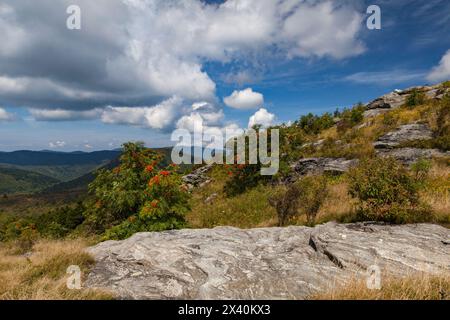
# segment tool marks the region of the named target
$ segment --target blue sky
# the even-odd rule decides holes
[[[445,0],[423,1],[368,1],[237,0],[205,2],[190,0],[182,4],[178,1],[77,1],[62,1],[56,6],[54,1],[43,0],[38,3],[6,0],[0,7],[0,33],[3,37],[0,52],[0,150],[7,151],[22,149],[63,151],[112,149],[129,140],[142,140],[152,147],[170,146],[170,133],[176,128],[187,128],[200,118],[210,130],[247,128],[251,116],[267,125],[296,119],[307,112],[320,113],[350,106],[358,102],[367,102],[394,89],[439,82],[450,79],[450,2]],[[74,2],[81,8],[82,30],[68,30],[65,26],[67,15],[64,9]],[[367,30],[366,25],[366,8],[374,3],[381,8],[381,30]]]

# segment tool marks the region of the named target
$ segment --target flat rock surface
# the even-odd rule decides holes
[[[393,148],[399,145],[404,142],[419,140],[427,140],[433,138],[433,133],[429,126],[425,124],[414,123],[412,124],[403,125],[399,127],[394,131],[388,133],[381,137],[374,143],[374,147],[378,149],[387,148]]]
[[[95,257],[96,263],[84,286],[110,290],[122,299],[305,299],[312,293],[328,289],[337,283],[344,283],[355,277],[366,277],[366,269],[374,265],[379,266],[383,273],[404,276],[418,271],[436,274],[450,272],[450,230],[439,226],[426,224],[397,226],[373,224],[342,224],[328,223],[314,228],[302,227],[271,228],[244,230],[228,227],[211,229],[170,231],[157,233],[139,233],[126,240],[103,242],[87,250]]]
[[[291,165],[291,167],[296,173],[300,175],[315,174],[320,174],[325,172],[338,173],[342,173],[348,171],[350,167],[354,166],[358,164],[359,160],[355,159],[350,160],[343,158],[304,158],[306,159],[301,159]]]
[[[385,156],[392,157],[407,165],[410,165],[416,162],[420,159],[428,159],[437,158],[450,157],[450,152],[446,152],[435,149],[430,149],[408,148],[399,148],[395,149],[378,149],[377,154],[381,156]]]

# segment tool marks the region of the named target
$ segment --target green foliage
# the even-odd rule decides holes
[[[262,164],[260,161],[259,156],[256,164],[249,164],[249,160],[247,156],[249,155],[249,137],[245,136],[246,141],[245,148],[245,152],[246,156],[245,163],[239,164],[242,159],[238,159],[237,150],[235,146],[234,164],[225,166],[228,171],[229,178],[225,183],[223,191],[229,198],[243,193],[247,190],[254,188],[261,182],[266,182],[273,178],[272,176],[265,176],[261,175]],[[267,133],[268,137],[268,150],[271,150],[271,133],[269,128]],[[233,146],[230,144],[236,143],[236,139],[227,143],[228,147]],[[258,154],[259,154],[259,150],[252,150]],[[258,130],[256,135],[259,135]],[[257,148],[259,148],[258,144]]]
[[[7,193],[26,193],[38,191],[51,186],[61,181],[48,176],[37,173],[29,171],[19,169],[11,167],[0,167],[0,193],[6,194]]]
[[[81,225],[84,219],[83,214],[85,207],[80,201],[76,206],[66,206],[55,209],[41,215],[34,215],[23,217],[17,217],[11,216],[0,220],[0,241],[8,241],[15,240],[27,242],[31,237],[36,238],[43,237],[56,239],[65,237]]]
[[[156,166],[160,160],[159,156],[154,151],[144,148],[143,143],[126,143],[123,147],[123,152],[120,158],[120,165],[112,170],[102,169],[97,172],[95,180],[89,186],[89,191],[94,197],[89,205],[85,214],[86,218],[86,223],[98,231],[102,231],[123,221],[138,212],[145,202],[145,191],[149,180],[154,173],[146,171],[146,167],[151,166],[156,170]]]
[[[229,197],[236,196],[243,193],[247,190],[251,189],[255,187],[262,181],[268,179],[261,175],[261,164],[252,165],[248,164],[243,164],[241,165],[231,165],[227,166],[229,178],[226,182],[224,186],[224,193]]]
[[[446,94],[441,102],[441,106],[437,114],[437,129],[435,134],[436,138],[436,147],[446,151],[450,150],[450,95]]]
[[[368,221],[383,221],[393,223],[403,223],[422,222],[430,220],[432,216],[429,209],[419,201],[419,186],[413,176],[409,173],[405,167],[392,158],[373,158],[362,160],[358,166],[349,172],[349,194],[359,200],[358,209],[358,220]]]
[[[406,107],[411,108],[421,105],[425,103],[425,99],[426,97],[424,93],[419,90],[415,89],[414,88],[408,97],[405,103]]]
[[[341,134],[345,133],[348,130],[352,128],[358,124],[361,123],[364,118],[364,112],[366,111],[366,107],[361,103],[359,103],[359,104],[350,109],[344,109],[342,113],[340,113],[340,120],[337,125],[338,132]]]
[[[160,170],[161,156],[155,152],[145,148],[142,143],[128,143],[123,146],[123,153],[120,159],[120,165],[112,170],[101,170],[94,181],[89,187],[94,198],[85,214],[87,224],[99,231],[106,230],[104,239],[121,239],[131,236],[134,232],[149,231],[158,231],[179,228],[185,224],[184,215],[189,208],[188,202],[189,196],[186,189],[182,187],[182,181],[180,176],[176,171],[176,166],[170,166],[164,170]]]
[[[417,182],[422,183],[424,182],[428,175],[430,170],[431,170],[432,165],[431,161],[430,161],[426,159],[420,159],[414,163],[411,167],[412,172],[414,173],[414,177]]]
[[[333,126],[334,122],[333,118],[330,113],[324,113],[323,115],[319,116],[309,113],[309,114],[302,116],[299,120],[295,122],[295,125],[303,130],[307,134],[317,134],[324,130],[329,128]]]
[[[442,83],[442,88],[446,89],[449,88],[450,88],[450,81],[446,81]]]
[[[326,198],[328,191],[326,178],[322,176],[308,176],[303,178],[299,181],[289,186],[286,192],[269,197],[269,203],[277,211],[279,226],[284,226],[291,219],[299,214],[305,214],[307,218],[307,225],[314,226],[316,216]]]

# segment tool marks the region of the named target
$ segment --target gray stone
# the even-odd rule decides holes
[[[212,194],[206,198],[204,202],[205,204],[209,204],[213,203],[216,198],[218,197],[218,193],[214,193]]]
[[[444,157],[450,157],[450,152],[443,152],[437,149],[430,149],[408,148],[398,148],[396,149],[381,149],[377,150],[377,154],[384,157],[388,156],[396,159],[406,165],[410,165],[416,162],[420,159],[428,159]]]
[[[364,112],[363,115],[365,118],[374,117],[387,112],[390,110],[388,109],[371,109]]]
[[[85,287],[107,289],[121,299],[304,299],[317,292],[327,290],[337,284],[343,284],[351,279],[367,277],[367,269],[375,264],[380,268],[383,276],[388,274],[400,277],[418,272],[433,274],[448,274],[450,266],[450,230],[440,226],[428,224],[393,226],[367,223],[342,225],[334,223],[328,223],[315,228],[301,227],[271,228],[244,230],[226,227],[212,229],[171,231],[156,233],[139,233],[124,241],[107,241],[87,249],[97,262],[85,281]]]
[[[388,133],[381,137],[374,143],[374,147],[378,149],[387,148],[394,148],[405,142],[419,140],[427,140],[433,138],[433,133],[429,126],[425,124],[414,123],[401,126],[394,131]]]
[[[342,173],[348,171],[350,167],[354,166],[358,164],[358,160],[356,159],[349,160],[344,158],[308,158],[299,160],[290,166],[296,173],[300,175],[317,174],[321,174],[325,172],[334,173]]]
[[[392,92],[390,93],[385,95],[381,97],[376,99],[368,104],[367,107],[368,110],[375,109],[393,109],[397,108],[401,106],[405,103],[407,96],[396,92]]]
[[[210,180],[206,173],[211,170],[212,166],[210,163],[210,165],[206,165],[199,168],[193,171],[189,174],[182,177],[183,182],[187,185],[189,189],[193,189],[195,187],[203,186],[209,181],[210,183]]]

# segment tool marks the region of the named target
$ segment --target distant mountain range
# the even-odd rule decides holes
[[[96,177],[94,173],[97,169],[104,168],[110,169],[118,165],[121,149],[115,150],[89,152],[58,152],[46,150],[40,151],[29,151],[25,150],[10,152],[0,152],[0,194],[29,193],[33,193],[38,192],[42,194],[79,192],[86,192],[88,184]],[[159,148],[154,150],[163,154],[164,158],[163,165],[170,164],[170,158],[171,148]]]
[[[92,174],[94,170],[107,165],[118,158],[121,152],[120,150],[88,152],[58,152],[45,150],[41,151],[33,151],[21,150],[23,151],[5,152],[0,152],[0,193],[26,193],[40,191],[55,185],[72,181],[84,176]]]
[[[120,155],[120,151],[116,150],[106,151],[99,151],[87,153],[88,152],[69,152],[69,153],[49,151],[45,150],[43,151],[27,151],[4,152],[0,152],[0,164],[9,164],[23,166],[64,166],[69,165],[100,164],[105,161],[110,161],[116,158]]]

